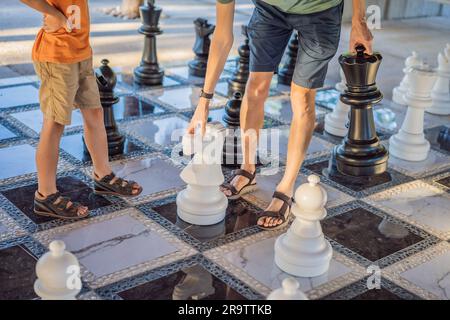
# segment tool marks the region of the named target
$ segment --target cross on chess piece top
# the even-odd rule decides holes
[[[77,258],[72,254],[65,250],[66,247],[63,241],[55,240],[50,243],[49,248],[49,252],[45,253],[38,261],[36,265],[36,271],[37,279],[35,282],[34,287],[35,293],[44,300],[75,300],[76,296],[81,291],[81,281],[79,277],[79,264]]]
[[[201,18],[197,18],[194,22],[195,29],[196,35],[196,39],[193,48],[195,54],[195,58],[188,63],[190,75],[198,77],[204,77],[206,73],[206,69],[209,52],[211,41],[209,37],[214,31],[216,27],[212,24],[208,23],[207,19]]]
[[[308,300],[307,296],[299,289],[299,284],[297,280],[293,278],[289,277],[282,280],[282,287],[271,292],[267,298],[267,300]]]

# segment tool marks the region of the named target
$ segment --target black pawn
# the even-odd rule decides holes
[[[230,79],[228,79],[228,97],[232,99],[235,92],[240,92],[243,97],[245,90],[246,84],[248,80],[249,76],[249,61],[250,53],[248,33],[247,26],[242,24],[242,33],[244,37],[244,42],[238,49],[239,58],[237,64],[236,69],[233,73]]]
[[[103,108],[105,130],[107,134],[109,157],[114,155],[123,154],[125,141],[124,136],[120,134],[114,116],[113,105],[119,101],[119,98],[114,93],[114,89],[117,83],[117,78],[115,73],[108,65],[109,62],[106,58],[101,61],[102,65],[99,69],[99,73],[96,73],[96,77],[100,95],[100,101]],[[85,155],[89,154],[83,138],[83,142]]]
[[[440,145],[440,148],[447,151],[450,151],[450,127],[444,127],[440,132],[437,140]]]
[[[299,46],[298,35],[294,30],[294,35],[291,39],[288,45],[285,55],[284,63],[282,67],[278,71],[278,84],[290,86],[291,84],[296,64]]]
[[[154,5],[154,0],[147,0],[147,5],[140,6],[140,13],[142,24],[138,31],[145,36],[143,52],[141,62],[139,67],[135,68],[134,73],[134,82],[139,85],[149,86],[162,85],[163,81],[164,73],[163,69],[159,67],[157,56],[156,35],[162,34],[162,32],[159,28],[158,24],[162,9]]]
[[[375,128],[372,106],[382,100],[383,96],[376,86],[376,76],[383,57],[379,54],[369,55],[364,53],[365,49],[363,46],[357,46],[357,55],[349,54],[340,56],[339,62],[344,71],[347,84],[347,88],[340,98],[342,102],[351,106],[349,125],[349,131],[342,144],[335,147],[333,151],[332,159],[330,165],[330,173],[332,174],[335,166],[341,174],[358,177],[364,176],[368,177],[384,173],[387,169],[388,152],[384,146],[380,144],[380,140],[377,135]]]
[[[225,113],[222,120],[226,123],[227,132],[226,130],[226,137],[223,150],[223,166],[238,167],[242,161],[241,143],[239,135],[240,135],[240,111],[242,100],[242,94],[238,91],[234,93],[233,98],[228,101],[225,107]]]
[[[209,52],[210,45],[211,41],[209,37],[214,31],[215,27],[214,25],[208,23],[207,19],[201,18],[197,18],[194,22],[195,29],[196,35],[196,39],[193,48],[195,55],[195,59],[188,63],[189,71],[190,76],[205,77]]]

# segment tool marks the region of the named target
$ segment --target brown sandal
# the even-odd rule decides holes
[[[143,190],[141,186],[139,186],[137,194],[132,192],[138,184],[134,181],[130,181],[117,177],[113,171],[111,173],[98,180],[94,178],[94,192],[97,194],[106,194],[118,196],[133,197],[139,195]],[[113,183],[110,182],[115,179]],[[96,176],[95,172],[93,176]]]
[[[49,195],[43,199],[40,199],[35,196],[34,201],[34,213],[40,216],[57,218],[61,219],[70,220],[81,219],[86,217],[90,214],[88,210],[83,216],[79,213],[79,209],[82,205],[80,203],[71,201],[70,198],[61,196],[60,192],[56,192],[56,193]],[[69,206],[69,201],[71,203]]]
[[[230,200],[234,200],[239,198],[243,195],[251,192],[255,190],[256,190],[256,183],[251,183],[254,181],[256,174],[256,170],[253,174],[247,171],[242,169],[237,169],[239,170],[234,170],[232,176],[228,181],[220,186],[232,192],[231,196],[226,196]],[[237,176],[242,176],[248,179],[249,181],[247,184],[242,187],[239,191],[232,185],[231,186],[231,181]]]
[[[289,218],[291,213],[291,208],[293,199],[280,192],[274,191],[273,198],[279,199],[283,201],[283,205],[281,207],[278,211],[265,211],[259,214],[260,216],[258,220],[269,218],[273,218],[283,220],[280,224],[273,226],[265,227],[264,224],[260,225],[258,223],[258,227],[265,230],[275,230],[281,228],[289,222]]]

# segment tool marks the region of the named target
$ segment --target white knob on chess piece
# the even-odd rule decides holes
[[[433,102],[432,106],[428,109],[426,111],[433,114],[442,115],[450,115],[450,48],[448,48],[448,52],[445,54],[439,53],[438,58],[438,68],[437,70],[438,78],[435,84],[431,93],[432,100]]]
[[[405,97],[408,106],[406,116],[398,133],[392,136],[389,140],[389,151],[391,155],[397,158],[409,161],[422,161],[427,158],[430,148],[430,143],[425,139],[424,132],[424,111],[432,105],[431,91],[436,81],[436,72],[428,66],[424,64],[418,67],[413,67],[408,70],[408,77],[410,86]]]
[[[279,236],[275,243],[275,263],[283,271],[296,276],[305,277],[313,277],[321,275],[328,271],[332,255],[332,248],[329,242],[325,238],[319,221],[326,217],[327,213],[325,207],[327,200],[327,195],[324,189],[319,186],[320,178],[315,175],[310,175],[307,183],[298,187],[295,193],[295,202],[292,207],[292,211],[296,218],[286,233]]]
[[[77,258],[72,254],[65,250],[65,245],[63,241],[55,240],[50,243],[49,248],[50,251],[44,254],[38,261],[36,265],[36,269],[37,279],[34,284],[34,289],[37,295],[44,300],[75,300],[77,295],[81,289],[81,280],[79,274],[80,267]]]
[[[408,57],[405,61],[405,66],[403,70],[404,76],[399,86],[394,88],[393,91],[393,101],[398,104],[402,105],[406,105],[406,102],[404,98],[405,94],[406,94],[409,87],[408,73],[408,69],[412,67],[421,65],[422,61],[417,53],[418,52],[413,51],[411,56]]]
[[[326,114],[325,121],[324,130],[329,133],[335,136],[342,137],[346,136],[348,131],[347,125],[348,119],[348,114],[350,110],[350,106],[349,106],[344,103],[339,99],[339,100],[333,111],[333,112]],[[346,89],[346,84],[345,75],[341,67],[340,70],[341,82],[337,83],[335,88],[342,94]]]
[[[285,278],[282,282],[282,287],[273,291],[268,295],[267,300],[308,300],[307,296],[299,289],[299,284],[297,280],[293,278],[289,277],[290,278]]]

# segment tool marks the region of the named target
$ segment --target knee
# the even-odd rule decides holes
[[[65,127],[64,125],[49,119],[44,119],[43,125],[42,128],[42,132],[49,132],[47,133],[62,135],[63,132]]]
[[[84,125],[89,128],[95,128],[93,127],[103,126],[104,119],[103,116],[103,108],[93,108],[95,109],[90,109],[83,112]]]
[[[270,85],[270,80],[261,80],[257,78],[251,78],[251,76],[248,80],[246,88],[246,95],[248,99],[255,102],[260,101],[264,102],[264,101],[267,97],[269,93]]]

